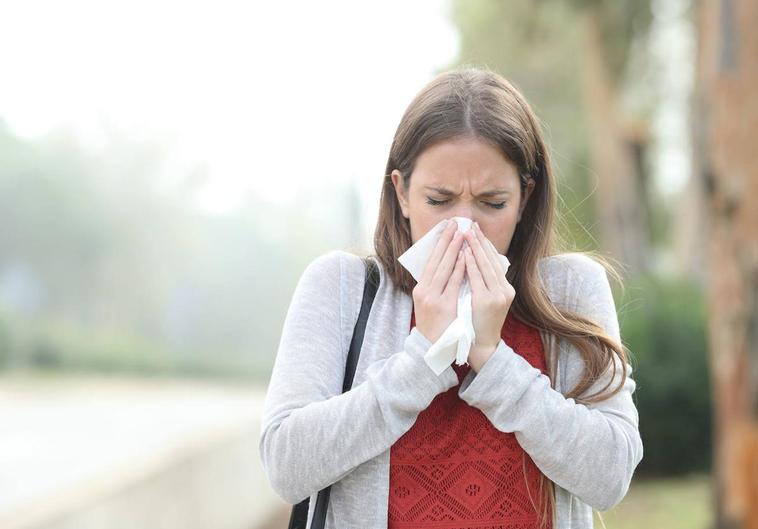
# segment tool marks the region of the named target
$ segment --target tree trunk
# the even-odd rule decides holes
[[[758,129],[758,33],[755,29],[758,18],[758,3],[753,0],[704,0],[700,3],[698,66],[695,113],[696,160],[707,210],[709,255],[710,259],[708,279],[709,327],[714,414],[714,475],[716,512],[716,524],[719,529],[758,528],[758,428],[756,424],[758,377],[758,163],[756,133]]]

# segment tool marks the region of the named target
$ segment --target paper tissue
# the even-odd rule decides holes
[[[457,305],[457,313],[456,318],[447,328],[424,356],[424,360],[437,375],[441,374],[451,363],[455,359],[457,365],[461,365],[467,361],[469,350],[475,339],[472,317],[472,309],[471,288],[466,274],[460,287]],[[432,253],[445,226],[445,219],[432,228],[397,259],[406,270],[419,282],[425,266]],[[472,220],[465,217],[452,217],[449,221],[455,221],[462,232],[469,230],[472,225]],[[496,251],[500,259],[504,272],[508,270],[510,263],[506,256]],[[462,248],[468,247],[468,243],[464,239]],[[493,244],[487,239],[488,244],[494,249]]]

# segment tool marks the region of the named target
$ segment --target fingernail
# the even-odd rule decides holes
[[[480,228],[477,222],[474,222],[474,225],[477,230],[480,230]]]

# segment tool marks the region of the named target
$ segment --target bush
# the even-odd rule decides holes
[[[78,326],[68,322],[46,318],[28,319],[0,313],[0,369],[70,371],[114,374],[118,373],[151,376],[155,375],[205,377],[217,377],[235,379],[248,379],[258,375],[257,365],[250,361],[250,355],[235,357],[226,354],[221,360],[209,354],[190,355],[185,352],[173,350],[160,343],[117,330],[100,330]]]
[[[711,435],[712,419],[705,303],[701,287],[686,280],[659,279],[647,277],[627,286],[624,297],[619,304],[619,314],[623,343],[632,351],[634,372],[637,388],[634,395],[640,418],[640,430],[644,447],[644,456],[638,469],[640,473],[651,475],[683,474],[693,471],[709,471],[711,463]]]

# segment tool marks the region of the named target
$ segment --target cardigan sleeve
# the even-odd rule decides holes
[[[595,509],[602,511],[612,508],[622,500],[628,490],[634,470],[642,458],[643,448],[638,426],[638,413],[632,398],[636,385],[631,376],[627,377],[620,391],[610,398],[587,405],[578,403],[552,388],[548,377],[532,366],[501,339],[495,351],[475,376],[464,379],[458,395],[470,405],[480,408],[497,429],[506,432],[515,432],[516,439],[544,474],[550,479]],[[601,325],[611,337],[621,343],[615,305],[605,270],[598,262],[580,254],[565,265],[577,267],[581,283],[574,290],[578,296],[573,305],[576,311]],[[566,364],[568,388],[572,388],[581,376],[583,361],[576,347],[564,342],[560,353],[569,355]],[[601,389],[612,379],[610,389],[616,388],[622,375],[621,361],[614,353],[615,375],[611,366],[589,388],[588,395]],[[628,376],[632,373],[632,366],[626,362]]]
[[[414,327],[405,339],[403,349],[366,367],[366,379],[343,394],[342,389],[347,353],[355,321],[346,321],[344,326],[350,328],[346,337],[342,331],[342,258],[338,250],[318,257],[307,266],[297,285],[285,318],[280,341],[264,403],[259,442],[259,451],[263,467],[272,488],[283,500],[295,504],[349,474],[355,467],[385,451],[413,425],[419,413],[429,405],[436,395],[456,385],[459,380],[451,366],[437,376],[422,359],[432,343]]]

